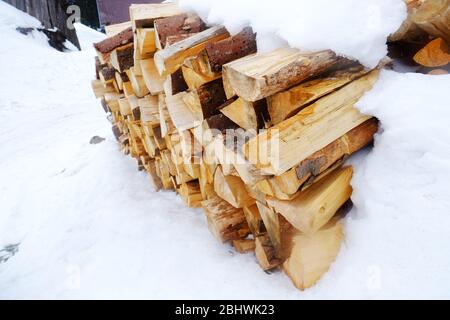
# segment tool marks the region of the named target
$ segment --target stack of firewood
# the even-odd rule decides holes
[[[257,54],[256,36],[250,27],[232,36],[223,26],[207,26],[197,15],[184,13],[173,3],[135,5],[130,6],[130,23],[107,27],[108,39],[94,45],[99,55],[96,62],[97,78],[92,82],[93,90],[113,122],[113,131],[123,151],[137,160],[139,168],[147,171],[155,188],[175,190],[189,207],[203,207],[211,232],[221,241],[230,243],[240,252],[254,252],[263,270],[283,269],[299,289],[308,288],[315,284],[328,269],[338,254],[344,235],[342,219],[350,205],[352,168],[344,164],[347,158],[370,143],[378,129],[378,120],[359,112],[354,105],[364,93],[372,88],[379,75],[379,68],[368,70],[359,64],[338,56],[330,50],[305,54],[296,49],[286,48],[263,54]]]
[[[418,72],[425,73],[432,75],[440,75],[450,73],[450,0],[405,0],[408,7],[408,17],[399,30],[389,38],[390,44],[391,52],[395,58],[400,58],[407,65],[415,67]]]

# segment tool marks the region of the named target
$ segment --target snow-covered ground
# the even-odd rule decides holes
[[[303,293],[298,291],[282,273],[265,274],[257,265],[252,255],[240,255],[217,242],[209,232],[201,210],[189,210],[174,193],[153,191],[145,174],[137,171],[135,162],[119,152],[104,113],[91,92],[90,81],[94,74],[92,42],[102,39],[102,35],[79,24],[78,32],[84,51],[61,53],[50,48],[40,34],[25,36],[15,31],[15,27],[36,25],[37,21],[0,2],[0,32],[2,39],[0,50],[0,120],[0,298],[210,298],[262,298],[285,299],[339,298],[450,298],[450,188],[446,185],[450,180],[450,107],[447,95],[450,84],[450,76],[428,76],[384,71],[377,87],[359,103],[361,109],[380,118],[384,129],[377,138],[374,150],[355,158],[355,208],[347,219],[346,240],[341,253],[330,271],[317,286]],[[89,140],[96,135],[106,138],[101,144],[91,145]]]

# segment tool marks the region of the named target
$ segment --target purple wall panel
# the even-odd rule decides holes
[[[120,23],[124,22],[129,21],[129,7],[131,4],[146,3],[159,3],[163,0],[97,0],[100,21],[101,25],[106,25]]]

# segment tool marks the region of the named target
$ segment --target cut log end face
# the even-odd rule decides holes
[[[414,56],[414,61],[423,66],[428,67],[441,67],[450,64],[450,45],[445,42],[442,38],[437,38],[428,44]]]

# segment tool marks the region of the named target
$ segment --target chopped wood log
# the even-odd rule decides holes
[[[157,95],[163,92],[163,87],[164,79],[159,74],[156,69],[154,62],[154,60],[150,58],[151,59],[140,60],[141,69],[143,78],[146,85],[149,91],[153,95]]]
[[[136,34],[137,48],[139,51],[140,56],[141,60],[145,58],[150,58],[156,50],[155,37],[155,30],[152,28],[140,28],[136,30]]]
[[[242,209],[236,209],[224,200],[218,197],[216,197],[202,202],[202,206],[205,212],[207,218],[210,231],[222,242],[226,242],[235,240],[244,239],[248,236],[249,232],[248,226]]]
[[[244,30],[237,34],[224,40],[213,43],[209,43],[205,48],[204,54],[201,55],[202,63],[205,67],[204,70],[205,70],[204,74],[208,74],[221,73],[223,65],[257,52],[256,36],[251,27],[246,27]]]
[[[222,114],[218,114],[211,117],[205,120],[203,127],[204,131],[208,130],[222,133],[226,133],[227,130],[235,130],[239,128],[239,126],[228,118]],[[208,137],[209,137],[208,133],[204,132],[203,136],[205,140],[209,140]]]
[[[155,96],[147,95],[147,96],[138,100],[138,104],[140,109],[141,118],[141,122],[152,126],[156,126],[159,125],[159,100],[157,96]]]
[[[181,9],[177,5],[176,3],[163,3],[159,4],[132,4],[130,7],[130,16],[133,29],[142,28],[154,28],[154,20],[176,15],[178,15],[182,13]]]
[[[315,152],[323,148],[332,142],[371,118],[360,113],[354,106],[360,97],[374,85],[378,78],[379,70],[374,70],[367,75],[352,82],[343,88],[323,98],[304,109],[294,117],[290,118],[271,128],[266,132],[250,140],[244,147],[245,156],[264,172],[268,174],[280,175],[297,165]]]
[[[107,67],[107,65],[106,64],[102,64],[100,61],[99,57],[97,55],[95,58],[95,65],[96,79],[99,80],[101,79],[99,78],[101,70],[105,67]]]
[[[273,198],[267,198],[267,202],[270,207],[282,216],[298,230],[305,234],[312,234],[316,232],[328,223],[340,208],[345,204],[352,194],[352,188],[350,184],[353,172],[352,167],[346,167],[335,171],[327,177],[316,183],[304,191],[300,193],[298,197],[291,201],[284,201]]]
[[[229,36],[229,34],[223,26],[216,26],[199,33],[167,47],[163,50],[158,51],[155,55],[155,62],[158,70],[161,75],[167,75],[172,73],[179,69],[183,64],[184,60],[190,57],[198,55],[205,47],[209,43],[219,41]]]
[[[159,113],[160,121],[161,133],[163,137],[165,137],[173,133],[176,129],[170,117],[166,104],[166,98],[164,94],[160,94],[158,98],[159,102]],[[166,142],[167,145],[171,145],[169,144]]]
[[[438,38],[430,42],[414,56],[414,61],[423,66],[430,67],[441,67],[450,64],[450,45],[445,42],[442,38]]]
[[[215,75],[212,77],[206,76],[196,72],[195,70],[190,67],[182,65],[182,69],[183,77],[189,89],[189,90],[194,91],[198,89],[200,87],[208,83],[217,79],[221,78],[221,74]]]
[[[194,180],[196,181],[193,181],[181,184],[179,192],[180,195],[188,207],[193,208],[197,208],[202,206],[202,201],[203,201],[198,180]]]
[[[111,92],[115,92],[115,90],[113,86],[106,86],[106,88],[101,80],[92,80],[91,82],[91,86],[93,91],[96,98],[100,98],[105,95],[105,93]]]
[[[335,222],[314,234],[310,235],[305,235],[298,232],[294,233],[290,240],[290,252],[283,264],[283,269],[293,282],[298,289],[303,290],[312,287],[329,269],[331,265],[335,260],[340,250],[344,235],[344,229],[342,223]]]
[[[190,100],[187,101],[192,110],[201,110],[203,115],[203,119],[207,119],[211,117],[220,113],[220,109],[223,108],[227,100],[223,87],[223,83],[221,79],[218,79],[200,86],[197,90],[190,93]]]
[[[414,11],[412,18],[413,22],[420,28],[425,31],[430,35],[436,37],[440,37],[444,39],[450,43],[450,0],[428,0],[422,2],[420,6]]]
[[[252,205],[253,206],[243,208],[244,214],[248,224],[251,232],[255,238],[262,235],[266,234],[267,231],[256,204]]]
[[[132,27],[130,21],[129,21],[121,23],[110,25],[105,26],[105,32],[107,37],[109,38],[114,36],[125,30],[126,30]]]
[[[99,75],[100,80],[106,85],[108,83],[113,83],[115,80],[115,69],[110,67],[106,67],[108,66],[101,68]]]
[[[131,115],[132,113],[131,107],[129,103],[128,98],[122,98],[118,100],[120,111],[121,115],[125,117],[126,116]]]
[[[255,132],[259,129],[262,129],[266,127],[267,115],[268,110],[267,108],[267,104],[265,99],[255,102],[250,102],[245,100],[241,98],[239,98],[233,102],[225,107],[220,109],[221,114],[222,113],[235,123],[239,125],[242,128],[248,130],[254,130]]]
[[[182,35],[186,37],[191,35],[206,30],[206,25],[201,19],[198,15],[192,14],[181,14],[179,15],[173,16],[166,18],[156,20],[154,24],[155,28],[156,42],[156,47],[159,49],[164,49],[166,46],[167,40],[169,37],[178,36]]]
[[[256,247],[255,240],[251,239],[244,239],[240,240],[233,240],[233,245],[236,250],[237,251],[242,254],[248,253],[250,252],[254,252]]]
[[[284,92],[279,93],[267,98],[268,109],[273,125],[275,125],[296,114],[304,107],[308,104],[342,87],[352,81],[370,72],[361,66],[357,66],[352,68],[344,70],[340,70],[332,73],[325,77],[321,77],[310,81],[305,82]]]
[[[255,200],[249,196],[244,183],[239,177],[233,176],[225,176],[222,171],[222,167],[217,167],[214,177],[214,189],[218,196],[226,201],[236,208],[240,208],[249,207],[255,204]]]
[[[172,74],[168,76],[164,83],[164,91],[167,97],[168,96],[175,95],[175,94],[189,90],[188,89],[188,87],[184,79],[183,74],[181,68],[180,68]]]
[[[327,171],[339,166],[347,157],[363,148],[372,142],[374,136],[378,130],[378,119],[372,118],[347,133],[324,148],[316,152],[303,161],[297,166],[279,176],[276,176],[257,183],[258,189],[267,195],[283,200],[292,200],[298,193],[298,191],[303,189],[318,177]]]
[[[197,113],[193,113],[183,100],[186,93],[182,92],[172,96],[166,96],[166,105],[171,119],[175,127],[180,131],[187,130],[199,126],[202,122],[202,115]]]
[[[128,45],[124,46],[118,48],[113,51],[112,52],[110,56],[110,62],[113,67],[119,72],[122,73],[134,66],[134,59],[133,57],[134,47],[133,43]]]
[[[259,264],[263,270],[268,271],[277,268],[281,264],[281,260],[278,258],[276,256],[274,248],[269,236],[267,234],[256,237],[255,242],[255,253],[257,260]]]
[[[134,39],[134,35],[132,29],[128,28],[112,37],[104,40],[93,45],[99,54],[100,61],[104,58],[102,62],[104,63],[108,61],[106,57],[108,57],[108,54],[112,52],[116,48],[122,47],[128,44],[133,43]]]
[[[264,225],[270,238],[272,246],[273,246],[274,254],[276,258],[281,258],[282,256],[281,250],[282,246],[281,241],[281,229],[279,216],[277,212],[258,201],[257,200],[256,204],[261,217],[264,223]]]
[[[249,101],[257,101],[287,89],[308,79],[319,75],[337,63],[339,59],[332,51],[323,51],[311,54],[303,54],[298,50],[289,48],[285,48],[266,54],[260,54],[246,57],[230,63],[224,66],[224,79],[237,95]]]
[[[149,94],[149,91],[146,85],[143,77],[136,74],[135,71],[134,67],[129,68],[131,69],[126,70],[127,75],[130,80],[135,95],[141,98]]]

